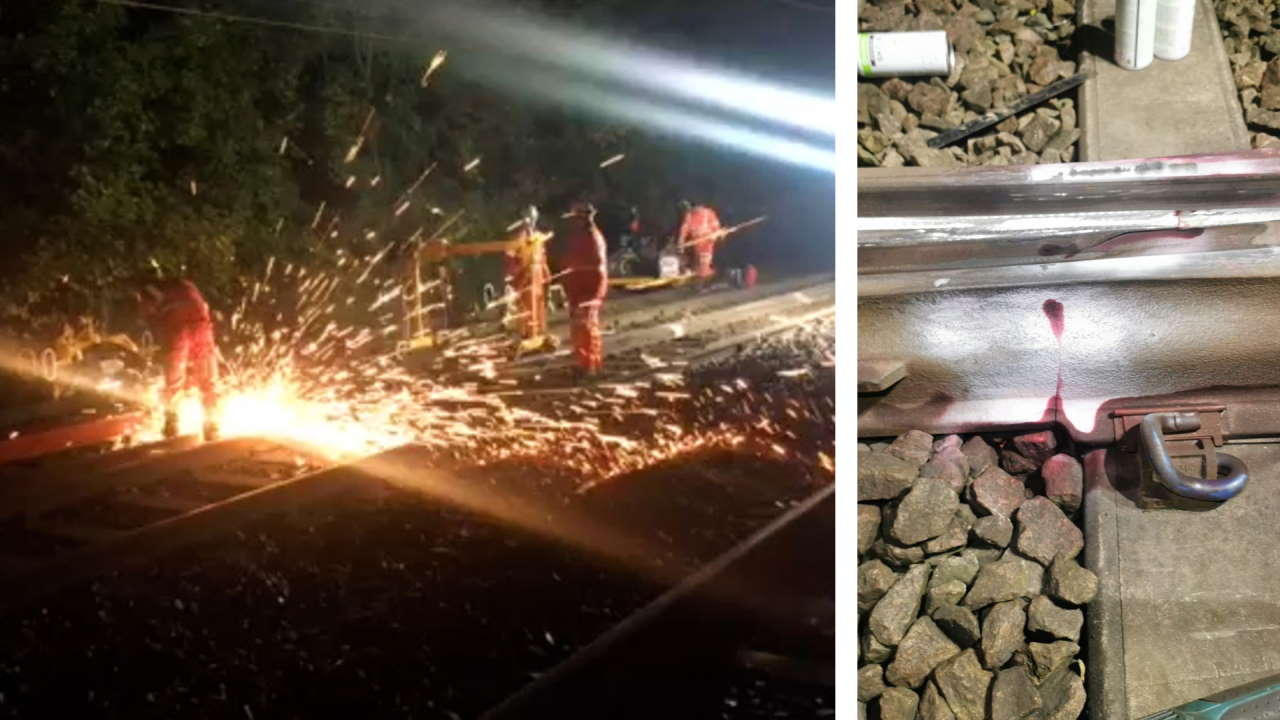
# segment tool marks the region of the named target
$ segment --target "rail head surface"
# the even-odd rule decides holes
[[[953,169],[917,168],[859,168],[857,179],[859,217],[975,215],[988,214],[991,209],[1006,210],[1005,203],[1016,201],[1023,212],[1049,212],[1048,208],[1067,208],[1086,201],[1096,209],[1132,209],[1184,204],[1194,206],[1217,203],[1229,208],[1275,204],[1280,190],[1280,149],[1259,149],[1248,151],[1108,161]]]
[[[1280,247],[1280,235],[1273,225],[1280,222],[1280,151],[1263,149],[1255,151],[1124,161],[949,170],[923,169],[865,169],[859,171],[859,275],[1028,264],[1040,265],[1109,257],[1198,253]]]

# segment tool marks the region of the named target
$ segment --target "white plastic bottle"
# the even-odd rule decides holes
[[[1190,53],[1196,6],[1196,0],[1157,0],[1156,28],[1154,43],[1154,56],[1164,60],[1179,60]]]
[[[1138,70],[1146,67],[1152,62],[1154,54],[1156,19],[1156,11],[1159,0],[1117,0],[1116,13],[1116,37],[1115,60],[1118,65],[1128,70]]]
[[[945,31],[928,31],[924,32],[859,33],[859,75],[863,77],[879,77],[923,75],[949,75],[954,67],[954,53]]]

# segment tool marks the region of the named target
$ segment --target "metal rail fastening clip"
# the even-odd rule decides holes
[[[1222,502],[1238,495],[1248,482],[1248,473],[1244,462],[1237,457],[1216,451],[1216,446],[1223,444],[1221,416],[1225,406],[1155,409],[1128,409],[1117,412],[1114,417],[1122,437],[1132,438],[1130,431],[1135,429],[1146,462],[1156,483],[1175,495],[1203,502]],[[1173,458],[1201,457],[1205,477],[1185,474],[1174,465]]]

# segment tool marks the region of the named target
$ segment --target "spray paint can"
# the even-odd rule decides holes
[[[1116,37],[1115,60],[1118,65],[1128,70],[1137,70],[1147,67],[1152,61],[1154,52],[1157,4],[1160,0],[1117,0],[1116,11]]]
[[[864,77],[878,77],[924,75],[950,75],[955,64],[954,52],[945,31],[874,33],[859,33],[859,76]]]
[[[1180,60],[1190,52],[1196,5],[1196,0],[1158,0],[1157,5],[1155,38],[1154,43],[1154,56],[1166,60]]]

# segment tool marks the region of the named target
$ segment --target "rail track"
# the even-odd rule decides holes
[[[56,462],[25,470],[9,468],[0,496],[0,581],[9,589],[0,599],[0,613],[9,612],[65,586],[104,572],[126,568],[253,518],[340,490],[351,473],[323,474],[327,462],[314,455],[275,442],[253,438],[238,438],[200,446],[188,438],[173,442],[140,447],[95,458]]]
[[[28,690],[9,694],[9,707],[39,710],[64,702],[42,667],[56,661],[73,677],[114,664],[117,653],[166,658],[149,669],[151,688],[209,671],[227,687],[195,708],[170,693],[151,700],[89,680],[76,688],[86,711],[149,718],[160,712],[227,713],[276,716],[311,707],[294,697],[298,690],[370,708],[412,710],[415,716],[473,718],[523,687],[541,704],[582,706],[572,691],[583,668],[610,673],[617,663],[688,647],[687,659],[714,659],[715,677],[701,684],[697,707],[711,709],[745,693],[790,697],[812,715],[812,702],[830,708],[833,690],[826,670],[833,649],[831,595],[821,580],[830,568],[832,493],[777,481],[778,470],[719,480],[681,462],[583,496],[569,506],[528,479],[529,467],[491,475],[489,481],[419,470],[430,452],[408,445],[362,461],[278,482],[245,497],[134,530],[130,540],[89,546],[9,583],[0,629],[13,654],[14,664],[0,666],[0,693],[23,684]],[[245,532],[181,550],[213,530],[335,491],[374,485],[386,475],[399,495],[413,494],[419,505],[369,503],[376,493],[353,493],[354,520],[333,520],[332,501],[294,522],[278,513],[245,526]],[[625,541],[617,546],[653,560],[666,554],[640,550],[655,543],[686,559],[675,565],[655,562],[642,572],[599,551],[590,528],[610,530]],[[710,562],[761,526],[765,529],[685,582],[686,562]],[[88,577],[148,560],[155,563],[87,587]],[[619,686],[615,705],[649,687],[638,674]],[[73,643],[92,651],[65,655],[29,645],[34,637],[39,645]],[[806,582],[770,586],[766,577],[780,566]],[[332,693],[314,684],[317,671],[358,693]],[[707,631],[687,636],[680,630],[693,612]],[[686,705],[668,703],[669,717],[691,716]],[[521,699],[498,716],[521,717]],[[580,647],[587,656],[555,670]],[[232,672],[239,664],[255,669],[248,677]],[[511,521],[494,503],[526,521]],[[737,530],[715,525],[732,517]],[[176,631],[188,640],[165,643]],[[310,533],[294,523],[318,523]],[[794,564],[797,553],[814,562]],[[591,648],[597,637],[607,652]],[[192,524],[202,512],[209,523]]]
[[[411,444],[341,466],[279,441],[242,437],[208,444],[184,439],[90,456],[57,455],[0,466],[0,637],[14,661],[0,664],[0,716],[57,713],[127,716],[310,714],[337,700],[353,711],[474,718],[527,685],[539,704],[576,703],[557,682],[548,687],[538,677],[576,676],[584,664],[599,671],[656,648],[689,647],[689,656],[714,660],[715,678],[700,687],[699,707],[711,709],[729,702],[767,709],[743,717],[773,717],[779,707],[810,716],[834,702],[830,676],[832,595],[821,581],[830,566],[819,559],[834,546],[828,532],[831,489],[816,490],[781,460],[680,459],[583,493],[524,462],[454,474],[431,471],[435,451]],[[673,372],[832,312],[828,289],[761,296],[746,308],[719,307],[694,323],[697,344],[664,333],[657,321],[632,325],[629,353],[661,354]],[[788,565],[807,568],[804,598],[763,593],[760,575]],[[626,642],[599,656],[556,667],[620,622]],[[684,638],[678,628],[690,612],[703,614],[708,632]],[[189,688],[177,695],[137,690],[135,675],[149,682]],[[42,678],[78,677],[76,700]],[[683,579],[768,524],[743,546],[695,577]],[[315,689],[321,667],[331,687],[361,688],[355,694]],[[618,692],[635,698],[644,684],[638,676]],[[198,675],[212,682],[201,696],[186,679]],[[747,596],[770,602],[741,607],[724,599]],[[673,595],[645,612],[644,605],[674,587]],[[815,563],[776,562],[799,553]],[[520,699],[500,716],[519,716]],[[127,656],[147,658],[133,671]],[[807,618],[805,628],[778,620]],[[635,369],[618,362],[617,378]]]
[[[623,328],[607,334],[604,340],[606,355],[605,368],[593,384],[630,383],[664,374],[678,373],[691,366],[732,354],[753,343],[808,323],[832,317],[835,311],[834,281],[825,280],[783,287],[745,303],[705,307],[683,304],[679,309],[667,308],[613,324]],[[532,357],[504,365],[492,376],[481,380],[481,387],[500,395],[520,395],[571,392],[580,386],[570,382],[573,365],[566,349],[550,355]]]
[[[199,540],[272,513],[358,485],[365,465],[379,463],[379,456],[337,467],[315,453],[263,438],[236,438],[203,445],[191,437],[84,457],[67,457],[60,442],[49,442],[45,460],[20,453],[21,463],[0,464],[0,583],[15,590],[0,597],[0,615],[18,610],[28,603],[93,576],[146,562]],[[614,324],[625,328],[611,337],[610,372],[600,382],[633,382],[663,371],[672,372],[739,350],[744,345],[834,313],[834,284],[807,279],[760,291],[746,304],[732,304],[732,294],[677,298],[673,306],[616,315]],[[524,383],[539,375],[554,375],[556,359],[514,364],[514,372],[500,379]],[[573,392],[575,387],[542,389],[546,392]],[[500,391],[511,385],[498,382],[491,385]],[[93,419],[95,426],[113,419]]]

